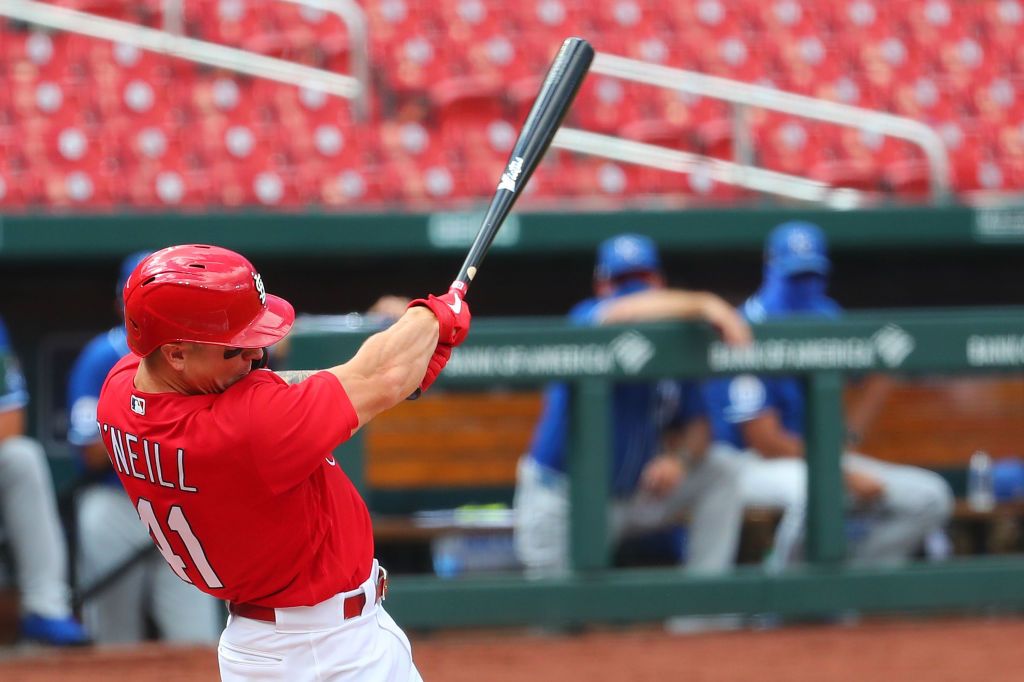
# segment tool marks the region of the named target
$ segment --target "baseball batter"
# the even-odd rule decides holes
[[[612,504],[609,530],[613,544],[629,536],[673,527],[682,508],[690,511],[687,569],[705,573],[722,572],[734,563],[742,516],[738,464],[728,445],[710,443],[710,432],[699,387],[694,382],[660,381],[617,384],[613,393]],[[649,237],[626,233],[603,242],[599,247],[594,282],[597,296],[577,304],[569,317],[578,326],[672,319],[706,319],[719,327],[728,342],[743,343],[750,339],[748,327],[727,303],[710,294],[665,288],[657,249]],[[519,461],[515,498],[515,542],[517,554],[530,575],[560,574],[568,569],[569,480],[566,474],[570,395],[568,385],[560,383],[546,388],[542,415],[535,430],[530,452]]]
[[[803,386],[795,377],[763,377],[743,375],[732,378],[710,380],[704,386],[716,436],[744,449],[741,485],[745,502],[752,505],[777,507],[783,510],[768,568],[779,569],[798,559],[802,542],[807,493],[807,478],[803,436],[805,408]],[[918,467],[889,464],[849,450],[843,454],[842,465],[851,510],[858,510],[869,519],[867,534],[852,544],[851,559],[862,564],[894,564],[911,557],[929,534],[942,528],[952,511],[953,497],[949,487],[938,474]],[[742,305],[742,315],[753,322],[789,318],[835,318],[842,312],[838,304],[825,294],[830,268],[824,233],[815,225],[801,221],[782,224],[770,234],[765,250],[764,285]]]
[[[82,618],[93,640],[100,644],[140,642],[146,637],[146,616],[152,619],[162,640],[177,642],[214,642],[220,631],[220,609],[215,599],[194,589],[168,570],[162,557],[153,548],[146,528],[140,524],[135,508],[125,495],[111,466],[97,425],[96,410],[101,388],[106,376],[119,359],[130,353],[123,323],[93,338],[78,356],[69,375],[68,386],[69,425],[68,440],[75,447],[83,475],[93,482],[82,487],[76,495],[78,532],[78,583],[80,587],[93,585],[112,571],[121,570],[113,582],[84,602]],[[150,252],[130,254],[123,260],[116,293],[119,309],[123,309],[122,292],[129,275]],[[143,548],[150,550],[144,559],[124,565]]]
[[[386,573],[374,559],[369,511],[331,452],[377,414],[401,402],[416,388],[427,390],[469,331],[469,307],[456,293],[416,300],[393,326],[369,338],[349,362],[321,371],[278,373],[258,368],[268,347],[289,332],[295,313],[287,301],[267,293],[260,275],[246,258],[225,248],[187,244],[161,250],[139,263],[124,289],[127,342],[133,354],[120,360],[105,380],[96,417],[112,465],[162,556],[181,580],[228,602],[229,618],[218,649],[221,678],[227,681],[260,680],[420,680],[407,637],[380,605],[386,591]]]

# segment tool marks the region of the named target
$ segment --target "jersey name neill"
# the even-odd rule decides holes
[[[147,481],[152,484],[192,493],[198,492],[197,487],[190,486],[186,483],[185,460],[185,451],[181,448],[176,448],[176,456],[168,454],[168,448],[162,448],[160,443],[143,438],[104,423],[100,425],[104,438],[109,439],[108,453],[110,453],[111,463],[118,473]]]

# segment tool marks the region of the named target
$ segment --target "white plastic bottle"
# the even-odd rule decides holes
[[[995,505],[993,482],[992,460],[989,454],[983,451],[977,451],[970,456],[967,485],[967,499],[968,505],[973,511],[991,511]]]

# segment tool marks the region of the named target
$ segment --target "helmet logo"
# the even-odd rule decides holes
[[[813,244],[810,235],[806,232],[802,230],[794,230],[789,237],[789,245],[793,252],[800,254],[810,252],[813,248]]]
[[[262,305],[266,306],[266,294],[265,287],[262,280],[261,275],[255,272],[251,272],[256,290],[259,296],[260,301]]]

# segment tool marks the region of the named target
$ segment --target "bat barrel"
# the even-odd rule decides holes
[[[528,115],[513,149],[477,236],[472,245],[453,285],[465,294],[502,223],[550,145],[584,78],[594,57],[593,47],[585,40],[573,37],[565,40],[549,68],[533,106]]]

